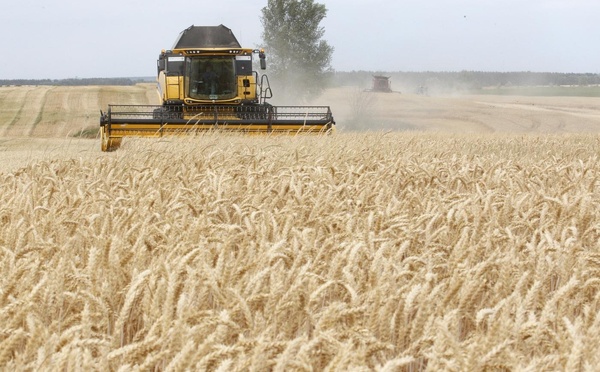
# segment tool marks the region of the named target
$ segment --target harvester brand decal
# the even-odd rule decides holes
[[[251,60],[251,56],[236,56],[236,60],[247,60],[247,61]]]
[[[177,56],[173,57],[168,57],[168,61],[171,62],[184,62],[185,58],[186,57],[180,56]]]

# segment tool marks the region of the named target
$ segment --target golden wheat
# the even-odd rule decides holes
[[[183,139],[128,139],[119,151],[91,158],[43,160],[0,176],[0,368],[24,370],[374,370],[591,370],[600,363],[600,279],[600,172],[599,151],[600,137],[592,135],[457,135],[372,133],[364,135],[342,134],[331,137],[249,137],[206,135]]]

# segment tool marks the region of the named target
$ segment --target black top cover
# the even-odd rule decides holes
[[[222,24],[218,26],[191,26],[180,33],[172,48],[172,49],[195,48],[241,48],[241,46],[231,30],[223,25]]]

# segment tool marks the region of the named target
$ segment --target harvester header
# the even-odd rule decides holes
[[[220,26],[191,26],[180,33],[171,49],[161,51],[157,61],[157,83],[161,105],[109,105],[108,110],[101,113],[100,126],[103,152],[117,149],[125,136],[157,137],[217,130],[250,133],[329,133],[335,124],[330,108],[326,106],[273,106],[267,102],[272,96],[269,80],[266,74],[260,75],[254,68],[254,61],[257,56],[261,71],[266,69],[266,55],[263,49],[243,48],[229,28]]]

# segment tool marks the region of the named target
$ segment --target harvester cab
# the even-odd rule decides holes
[[[101,113],[100,128],[103,151],[110,151],[119,147],[123,136],[157,137],[217,130],[250,133],[329,133],[335,123],[329,106],[273,106],[266,101],[273,96],[267,75],[255,71],[253,62],[257,56],[261,71],[266,69],[266,55],[263,49],[242,48],[230,29],[221,26],[191,26],[180,33],[172,48],[161,52],[157,61],[157,84],[161,105],[109,105],[106,112]]]

